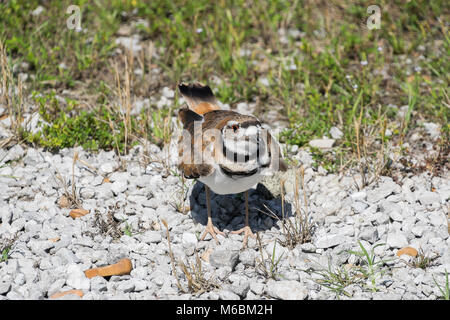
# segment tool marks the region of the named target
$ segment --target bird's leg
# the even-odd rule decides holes
[[[248,191],[246,191],[245,194],[245,226],[242,228],[238,230],[231,232],[233,234],[237,234],[244,233],[243,248],[245,248],[247,244],[248,238],[249,236],[253,238],[256,238],[255,234],[251,231],[251,229],[249,225],[249,214],[248,195]]]
[[[208,220],[206,228],[201,238],[201,240],[205,240],[204,239],[209,232],[216,242],[217,243],[219,242],[216,233],[225,236],[225,234],[217,229],[217,228],[213,226],[211,216],[210,194],[210,189],[209,187],[205,185],[206,196],[207,208]]]

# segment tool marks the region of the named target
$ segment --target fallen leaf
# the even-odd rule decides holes
[[[64,296],[68,294],[74,294],[80,296],[78,297],[83,297],[84,293],[83,291],[74,289],[75,290],[70,290],[62,292],[59,292],[54,294],[50,296],[50,299],[56,299]]]
[[[79,218],[89,213],[89,210],[88,210],[81,208],[77,208],[79,209],[74,209],[70,211],[69,215],[73,218]]]
[[[118,262],[118,263],[97,268],[95,268],[89,269],[84,272],[86,277],[88,278],[92,278],[96,276],[103,276],[101,277],[116,275],[126,275],[130,274],[131,270],[133,269],[131,260],[126,258],[122,259]]]
[[[397,251],[396,255],[399,257],[405,254],[410,256],[415,257],[418,255],[418,251],[415,249],[411,247],[405,247]]]

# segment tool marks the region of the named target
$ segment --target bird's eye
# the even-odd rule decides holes
[[[233,124],[231,127],[235,133],[239,128],[239,126],[237,124]]]

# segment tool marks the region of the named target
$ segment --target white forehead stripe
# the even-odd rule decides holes
[[[258,132],[259,131],[257,126],[249,126],[245,131],[245,135],[249,136],[253,136],[257,134]]]
[[[227,126],[239,125],[239,122],[238,122],[234,120],[231,120],[227,122]]]

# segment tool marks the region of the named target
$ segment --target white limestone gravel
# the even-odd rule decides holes
[[[0,150],[4,156],[0,165],[0,244],[9,250],[0,264],[0,299],[48,299],[52,294],[77,288],[84,292],[82,299],[330,299],[336,298],[336,292],[318,284],[324,270],[364,266],[364,260],[348,251],[359,251],[359,240],[369,252],[373,249],[376,259],[385,261],[374,279],[378,291],[373,292],[370,281],[348,285],[345,289],[352,299],[436,299],[442,296],[436,283],[445,285],[445,271],[450,271],[448,216],[450,181],[448,176],[432,177],[426,173],[406,176],[399,181],[382,176],[374,183],[360,190],[355,187],[354,173],[340,176],[311,168],[311,156],[303,148],[291,157],[304,160],[306,190],[300,189],[300,201],[306,191],[310,221],[314,226],[311,241],[291,248],[281,245],[286,238],[283,228],[280,197],[271,198],[259,188],[250,190],[250,224],[254,232],[259,232],[265,265],[274,267],[270,275],[261,271],[261,248],[255,239],[249,238],[248,249],[242,249],[243,235],[233,235],[229,232],[241,228],[244,222],[244,204],[242,195],[212,195],[213,222],[227,237],[218,236],[218,244],[208,235],[205,240],[199,240],[206,224],[206,205],[203,185],[187,180],[187,190],[182,189],[181,180],[164,167],[154,163],[145,163],[144,151],[150,149],[158,158],[173,153],[174,149],[162,150],[155,145],[136,146],[128,155],[122,156],[122,164],[114,152],[91,153],[80,149],[64,149],[55,154],[44,150],[20,146]],[[216,285],[201,294],[181,292],[174,274],[163,220],[168,223],[171,241],[171,248],[180,282],[187,289],[187,284],[180,261],[191,267],[197,265],[197,256],[201,259],[202,275]],[[134,266],[131,275],[85,278],[84,270],[118,262],[121,258],[129,258]],[[66,180],[69,190],[74,182],[79,201],[90,213],[75,220],[69,216],[70,208],[60,207],[58,203],[65,190],[61,180]],[[433,258],[431,264],[424,269],[413,266],[414,259],[406,256],[396,257],[396,251],[408,245]],[[294,203],[293,175],[287,180],[285,209],[292,214]],[[95,168],[95,172],[81,163],[76,163],[72,182],[72,163],[75,150],[80,158]],[[164,89],[165,97],[172,98],[172,91]],[[177,208],[190,206],[191,210],[179,212]],[[268,209],[278,216],[270,218]],[[265,182],[266,188],[272,190],[270,183]],[[78,298],[72,294],[65,299]],[[111,183],[104,182],[106,176]]]

